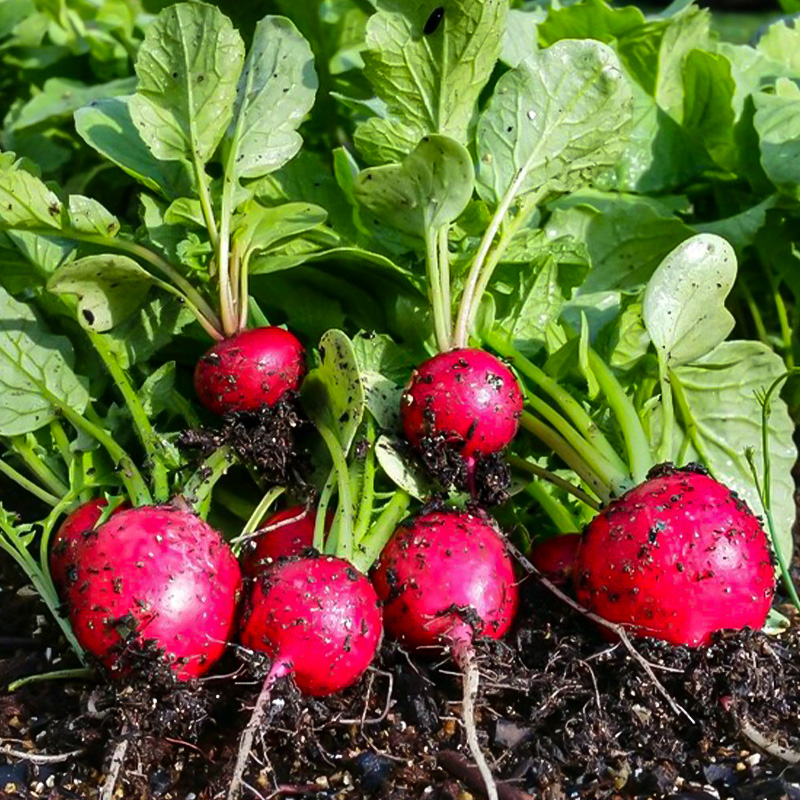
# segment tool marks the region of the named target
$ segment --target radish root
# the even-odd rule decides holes
[[[498,800],[498,792],[495,780],[478,741],[474,712],[479,682],[479,673],[475,656],[475,651],[470,641],[456,639],[453,643],[452,654],[455,661],[462,671],[463,688],[462,713],[467,742],[472,758],[483,780],[488,800]]]
[[[252,750],[253,740],[264,719],[271,697],[273,687],[278,679],[288,674],[291,670],[289,663],[278,658],[273,663],[264,681],[260,692],[247,725],[241,737],[233,773],[228,789],[227,800],[237,800],[243,785],[243,779],[248,759]]]

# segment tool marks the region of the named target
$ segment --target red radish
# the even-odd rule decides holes
[[[101,517],[107,502],[104,498],[94,498],[81,505],[68,515],[57,531],[54,537],[49,560],[51,577],[56,588],[60,594],[71,584],[70,577],[74,577],[76,567],[79,560],[78,550],[81,544],[94,528]],[[112,516],[129,507],[128,503],[123,503],[112,512]]]
[[[419,516],[410,524],[399,527],[385,548],[373,576],[376,592],[384,602],[384,623],[389,635],[414,648],[449,646],[453,658],[462,670],[464,677],[463,711],[468,744],[486,785],[488,798],[496,800],[497,792],[491,773],[478,743],[474,720],[474,699],[477,692],[478,675],[473,644],[475,634],[497,639],[509,629],[518,604],[518,594],[513,565],[501,533],[486,517],[458,511],[440,511]]]
[[[255,732],[260,726],[275,680],[291,674],[302,692],[319,698],[344,689],[357,681],[373,660],[382,636],[380,603],[370,582],[347,561],[333,556],[314,555],[277,562],[267,568],[256,581],[243,615],[240,636],[242,644],[252,649],[266,652],[272,659],[271,667],[242,738],[227,797],[231,800],[237,797]]]
[[[235,617],[241,579],[238,563],[221,535],[191,512],[172,506],[144,506],[120,512],[98,527],[83,543],[75,581],[69,593],[69,617],[78,641],[113,673],[123,649],[131,644],[125,635],[133,628],[137,638],[136,646],[144,641],[153,641],[165,654],[178,678],[184,680],[204,674],[224,652]]]
[[[489,455],[501,451],[510,443],[516,433],[523,406],[523,396],[515,376],[498,358],[480,349],[461,348],[438,354],[425,362],[415,370],[401,400],[401,419],[406,437],[416,447],[424,436],[442,435],[449,441],[461,445],[462,456]]]
[[[587,608],[611,622],[623,624],[633,635],[657,638],[676,645],[698,646],[709,643],[713,633],[723,629],[762,628],[770,608],[774,590],[774,576],[768,541],[761,524],[741,499],[700,469],[663,466],[653,470],[646,481],[610,503],[586,528],[576,558],[575,576],[578,600]]]
[[[239,411],[253,411],[276,403],[288,392],[298,388],[306,370],[304,348],[293,334],[279,327],[264,327],[242,331],[214,345],[199,361],[195,369],[194,380],[196,392],[202,404],[211,411],[219,415]]]
[[[243,555],[242,562],[243,572],[250,577],[255,576],[263,566],[280,559],[300,555],[304,550],[313,546],[316,517],[316,510],[305,506],[294,506],[272,514],[262,525],[260,530],[264,531],[251,540],[255,546]],[[330,527],[333,516],[329,514],[326,529]]]
[[[572,578],[577,550],[581,540],[581,535],[577,533],[570,533],[553,536],[543,540],[536,541],[533,545],[530,552],[530,560],[539,572],[557,586],[569,583]]]

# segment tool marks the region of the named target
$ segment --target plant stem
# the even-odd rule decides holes
[[[547,481],[570,494],[594,511],[601,511],[601,505],[595,500],[582,490],[566,480],[556,475],[550,471],[540,467],[528,460],[512,454],[508,456],[508,461],[510,466],[526,471],[537,477]]]
[[[662,419],[662,430],[661,441],[657,453],[657,461],[662,463],[671,461],[674,430],[674,412],[673,395],[669,371],[664,358],[659,350],[658,362],[659,366],[659,380],[661,397]]]
[[[212,453],[195,472],[185,485],[182,495],[187,504],[198,516],[205,519],[209,509],[214,486],[236,460],[233,450],[228,445],[224,445]]]
[[[630,472],[636,484],[643,482],[652,465],[651,448],[637,411],[624,389],[605,362],[591,349],[589,349],[589,364],[621,429],[628,455]]]
[[[495,332],[489,331],[481,335],[485,343],[502,356],[508,359],[517,370],[534,383],[534,389],[543,391],[555,401],[584,437],[619,471],[628,472],[627,466],[591,417],[577,401],[552,378],[519,352],[502,336]]]
[[[710,464],[704,445],[700,437],[697,423],[693,415],[688,401],[685,395],[683,387],[676,373],[672,372],[670,382],[670,387],[674,393],[674,397],[677,402],[681,417],[682,422],[687,436],[691,441],[701,461],[707,466]]]
[[[238,548],[237,546],[252,536],[262,521],[264,516],[272,505],[285,491],[284,487],[277,486],[269,489],[264,495],[256,507],[247,521],[240,534],[229,543],[234,547],[234,551],[238,556]]]
[[[0,459],[0,472],[15,482],[21,487],[33,495],[46,504],[53,506],[57,505],[59,501],[59,497],[47,491],[27,478],[5,462],[1,457]]]
[[[393,496],[367,534],[357,545],[357,551],[354,555],[353,562],[362,572],[366,573],[381,553],[394,532],[398,524],[405,516],[411,501],[411,496],[402,489],[398,489]]]
[[[139,394],[134,390],[127,375],[109,348],[103,336],[91,330],[86,331],[96,351],[100,356],[121,394],[127,407],[151,468],[154,488],[154,498],[157,503],[167,502],[169,495],[168,472],[160,451],[160,443],[141,402]]]
[[[74,459],[74,455],[71,450],[69,440],[58,418],[51,420],[49,427],[51,436],[68,471],[70,468]]]
[[[454,342],[456,347],[466,347],[470,332],[481,298],[481,294],[488,284],[495,267],[502,257],[513,234],[524,221],[528,219],[548,191],[544,187],[525,198],[513,222],[509,233],[501,237],[501,241],[491,259],[487,262],[487,257],[498,232],[527,175],[527,166],[520,169],[503,197],[482,238],[472,263],[462,295],[455,329]]]
[[[612,487],[600,476],[593,472],[581,455],[576,451],[558,434],[528,412],[523,412],[520,423],[522,427],[538,438],[555,453],[606,503],[614,493]]]
[[[18,679],[8,685],[7,692],[12,693],[25,686],[31,684],[53,680],[92,680],[96,674],[94,670],[88,667],[58,670],[26,676]]]
[[[61,480],[34,451],[25,435],[12,436],[9,441],[11,449],[21,459],[36,478],[50,492],[59,497],[63,495],[68,491],[68,487]]]
[[[332,458],[334,470],[336,474],[338,493],[338,499],[339,535],[336,543],[334,555],[352,562],[354,545],[353,536],[353,509],[349,478],[349,470],[344,452],[336,434],[325,425],[318,425],[317,429],[320,433]]]
[[[539,505],[555,525],[558,532],[562,534],[567,533],[574,533],[580,531],[581,527],[564,504],[548,493],[539,482],[531,482],[525,490]]]
[[[450,263],[449,242],[449,226],[445,225],[438,229],[437,236],[438,266],[440,279],[444,325],[448,342],[452,347],[453,337],[452,307]]]
[[[60,410],[63,415],[75,428],[91,436],[104,447],[118,468],[120,476],[134,506],[148,505],[153,502],[148,488],[134,462],[126,452],[106,430],[86,418],[66,405],[61,405]]]
[[[337,469],[333,467],[321,492],[317,508],[317,513],[314,532],[313,546],[319,553],[328,552],[327,547],[335,537],[332,530],[327,543],[326,540],[326,524],[329,504],[336,484]]]
[[[439,256],[437,242],[438,233],[437,229],[425,228],[426,269],[429,298],[433,315],[434,329],[437,347],[440,352],[445,352],[449,350],[451,345],[446,319],[446,312],[442,288],[442,278],[439,265]]]
[[[353,525],[353,534],[354,544],[357,545],[366,534],[369,528],[373,513],[375,496],[374,484],[376,471],[374,443],[375,437],[375,428],[371,416],[367,414],[367,439],[369,443],[369,447],[365,456],[360,488],[360,498]]]

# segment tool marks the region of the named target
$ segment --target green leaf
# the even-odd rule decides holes
[[[392,439],[386,436],[380,436],[376,443],[375,451],[378,462],[381,468],[390,480],[397,486],[416,499],[423,501],[429,498],[435,493],[435,489],[420,470]]]
[[[540,38],[547,46],[563,39],[595,39],[611,45],[645,26],[646,20],[642,11],[632,5],[621,8],[613,8],[602,0],[585,0],[568,6],[550,8],[547,18],[539,25]]]
[[[142,306],[149,291],[156,279],[129,257],[122,255],[97,255],[79,259],[60,268],[48,282],[48,289],[57,294],[69,294],[78,296],[78,311],[81,324],[98,332],[108,331],[127,319]]]
[[[539,26],[545,15],[544,9],[521,10],[512,8],[508,13],[507,22],[502,42],[502,48],[499,58],[501,62],[512,68],[517,66],[533,52],[538,49],[538,42]]]
[[[16,132],[45,122],[63,117],[68,117],[83,106],[99,99],[129,94],[136,89],[135,78],[126,78],[93,85],[87,85],[79,81],[66,78],[51,78],[44,82],[41,92],[28,101],[13,118],[7,129]]]
[[[234,117],[226,134],[223,146],[226,152],[233,151],[235,173],[238,178],[257,178],[280,168],[300,150],[302,139],[296,130],[313,105],[318,83],[313,66],[313,55],[307,42],[290,21],[282,17],[267,16],[257,24],[252,45],[238,83]]]
[[[585,244],[590,258],[591,270],[579,290],[579,294],[639,287],[648,280],[659,263],[675,246],[692,235],[693,231],[660,202],[646,197],[585,190],[561,199],[553,204],[554,211],[545,229],[552,239],[568,236]]]
[[[761,164],[765,172],[774,185],[782,192],[796,198],[800,197],[800,88],[793,82],[786,78],[780,78],[776,83],[774,93],[758,92],[752,96],[756,109],[754,124],[760,140]]]
[[[366,35],[367,48],[362,54],[365,66],[364,71],[376,93],[386,104],[388,113],[385,118],[376,117],[359,124],[355,134],[356,145],[370,163],[400,161],[425,134],[440,133],[466,146],[480,93],[489,79],[500,52],[502,35],[505,28],[508,0],[428,0],[418,3],[400,2],[396,0],[376,0],[377,12],[368,21]],[[423,32],[431,14],[438,7],[444,8],[444,14],[436,30],[428,35]]]
[[[48,228],[59,229],[61,225],[61,203],[57,196],[47,188],[43,181],[20,168],[0,169],[0,230],[15,229],[37,229]]]
[[[615,164],[626,143],[626,134],[631,120],[632,98],[631,88],[613,51],[605,45],[592,41],[565,40],[539,51],[500,78],[488,107],[479,120],[477,132],[479,164],[478,191],[485,200],[498,203],[513,185],[517,197],[546,186],[551,192],[568,192],[588,183],[592,178]]]
[[[474,185],[474,170],[472,160],[467,150],[455,141],[445,136],[431,135],[422,139],[411,154],[401,163],[366,169],[358,175],[355,185],[355,195],[358,201],[384,222],[406,233],[423,236],[426,230],[435,229],[453,221],[462,213],[472,196]]]
[[[739,254],[747,247],[754,243],[759,232],[766,224],[768,212],[777,206],[779,199],[776,195],[772,195],[756,205],[730,217],[725,218],[710,222],[699,224],[692,226],[699,232],[712,233],[722,237],[730,243]]]
[[[321,363],[306,376],[301,389],[301,397],[304,407],[312,421],[319,427],[323,426],[335,434],[346,456],[349,450],[362,419],[366,405],[364,392],[352,343],[344,333],[338,330],[330,330],[321,337],[319,348]]]
[[[69,339],[49,333],[27,304],[17,301],[0,287],[0,435],[9,436],[22,434],[37,430],[55,418],[59,408],[68,407],[80,413],[84,411],[89,399],[87,390],[73,370],[74,354]]]
[[[724,306],[724,301],[734,284],[737,272],[737,260],[734,250],[727,241],[713,234],[698,234],[679,245],[661,263],[648,283],[642,300],[642,313],[646,329],[665,364],[671,367],[692,362],[711,351],[729,335],[735,324],[734,318]]]
[[[800,30],[794,21],[791,26],[787,20],[778,20],[763,33],[758,40],[757,49],[764,54],[787,67],[800,77]]]
[[[724,168],[731,169],[735,168],[736,149],[734,139],[734,128],[735,114],[733,106],[735,87],[730,64],[724,56],[694,49],[686,56],[683,66],[683,128],[694,136],[695,148],[703,147],[715,163]]]
[[[130,106],[131,97],[116,97],[97,101],[75,112],[76,131],[90,146],[148,188],[171,200],[191,193],[192,181],[188,163],[184,160],[164,162],[156,159],[140,135],[131,117]]]
[[[176,365],[174,361],[170,361],[163,364],[145,380],[139,391],[143,408],[148,418],[152,419],[169,407],[175,388],[175,379]]]
[[[318,206],[306,203],[287,203],[281,206],[265,207],[253,200],[247,203],[242,213],[236,216],[234,223],[233,240],[246,266],[252,255],[269,251],[277,245],[324,224],[327,218],[326,210]],[[264,264],[254,260],[250,267],[251,274],[261,274],[269,271]]]
[[[67,218],[66,224],[71,229],[85,234],[98,235],[106,237],[113,237],[119,232],[120,224],[116,217],[108,211],[97,200],[79,195],[69,195],[66,214]]]
[[[142,138],[158,159],[208,162],[230,122],[236,94],[236,86],[244,60],[244,44],[228,19],[215,6],[194,2],[174,5],[164,10],[148,28],[136,61],[136,72],[139,79],[138,91],[130,100],[131,116]]]
[[[679,417],[682,427],[679,436],[685,446],[683,462],[696,460],[706,464],[716,478],[723,482],[745,499],[756,514],[763,514],[759,499],[744,453],[747,448],[753,449],[759,475],[763,468],[761,445],[761,408],[756,393],[764,390],[786,370],[782,359],[763,344],[750,341],[728,341],[692,364],[679,366],[671,372],[679,380],[694,422],[700,453],[688,434],[682,410]],[[792,530],[796,514],[792,468],[798,457],[793,441],[794,425],[783,400],[774,397],[769,421],[773,495],[772,499],[779,544],[786,558],[790,558],[793,549]]]

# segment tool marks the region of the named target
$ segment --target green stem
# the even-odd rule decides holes
[[[442,305],[445,329],[448,343],[452,345],[453,337],[452,303],[451,290],[450,258],[449,247],[449,225],[444,225],[437,231],[438,264],[441,288]]]
[[[699,428],[692,412],[682,384],[677,375],[673,372],[670,379],[670,387],[677,402],[686,436],[690,439],[702,463],[708,468],[710,462],[700,435]]]
[[[558,434],[528,412],[523,412],[520,422],[521,426],[539,439],[565,462],[604,502],[608,502],[614,493],[614,489],[604,478],[596,474],[588,465],[585,459]]]
[[[519,372],[532,381],[536,389],[542,391],[555,401],[577,429],[618,471],[628,472],[627,466],[591,417],[577,401],[553,379],[518,351],[502,336],[495,332],[489,331],[482,335],[483,341],[503,357],[508,359]]]
[[[438,231],[427,227],[425,231],[426,268],[429,298],[433,315],[434,329],[437,345],[440,352],[445,352],[449,350],[451,345],[448,333],[442,288],[442,280],[440,272],[437,242]]]
[[[127,375],[110,349],[102,335],[89,330],[88,335],[96,351],[100,356],[121,394],[132,419],[139,438],[144,448],[147,459],[150,465],[154,488],[154,498],[157,503],[166,502],[169,498],[168,472],[161,451],[161,445],[141,402],[139,394],[135,391]]]
[[[360,484],[360,498],[353,526],[353,536],[356,546],[366,534],[371,522],[374,507],[375,493],[374,485],[376,470],[374,442],[375,438],[375,425],[371,415],[367,413],[366,428],[366,436],[369,446],[364,461]]]
[[[359,542],[353,563],[360,570],[366,573],[379,556],[393,534],[400,521],[406,516],[411,500],[411,496],[402,489],[398,489],[381,513],[367,535]]]
[[[198,195],[206,227],[208,231],[212,246],[216,252],[218,252],[219,242],[219,233],[214,213],[210,194],[207,174],[195,148],[192,146],[192,153],[193,157],[192,161],[197,182]]]
[[[487,258],[494,242],[495,238],[527,176],[527,165],[518,171],[515,178],[504,195],[483,236],[471,265],[462,295],[455,329],[454,342],[456,347],[466,347],[483,291],[488,284],[494,269],[504,253],[513,234],[523,222],[527,220],[547,193],[544,187],[525,198],[511,226],[511,234],[502,236],[501,242],[492,257],[487,264]]]
[[[753,319],[758,339],[764,344],[769,346],[770,340],[760,309],[745,279],[743,279],[739,281],[738,287],[742,294],[749,311]]]
[[[241,532],[238,536],[231,540],[230,544],[234,547],[234,552],[238,554],[238,549],[236,546],[250,538],[258,528],[267,512],[273,504],[285,491],[284,487],[276,486],[270,488],[264,495],[248,519]]]
[[[659,350],[658,362],[659,366],[659,380],[661,392],[662,424],[662,434],[657,456],[657,461],[661,463],[671,461],[674,435],[674,413],[673,394],[670,377],[670,371],[664,358]]]
[[[545,490],[539,482],[532,482],[525,490],[538,504],[551,520],[559,533],[574,533],[580,531],[581,527],[565,506]]]
[[[214,486],[235,461],[235,455],[232,449],[227,444],[216,450],[207,458],[186,483],[182,495],[189,507],[199,516],[205,519],[209,510]]]
[[[336,544],[332,541],[336,535],[332,533],[326,543],[326,527],[328,512],[328,508],[336,483],[337,470],[333,467],[321,492],[317,507],[317,513],[314,532],[313,547],[319,552],[329,552],[326,546]]]
[[[74,455],[71,449],[69,440],[63,427],[58,419],[52,419],[49,426],[52,438],[67,469],[70,469],[74,459]]]
[[[63,495],[68,491],[68,487],[33,450],[25,435],[12,436],[9,441],[12,450],[25,464],[39,482],[51,493],[59,497]]]
[[[620,427],[625,442],[631,474],[636,484],[643,482],[652,465],[651,448],[637,411],[624,389],[608,366],[594,351],[589,349],[589,364]]]
[[[0,472],[15,482],[21,487],[48,505],[54,506],[59,503],[59,497],[49,492],[42,488],[37,484],[31,481],[5,462],[3,459],[0,459]]]
[[[332,458],[334,470],[336,474],[338,493],[338,512],[339,522],[338,529],[339,533],[334,554],[339,557],[352,562],[354,545],[353,524],[353,507],[350,486],[348,464],[342,447],[333,431],[324,425],[319,425],[317,429],[320,433]]]
[[[622,487],[630,483],[630,477],[626,470],[619,470],[600,454],[598,450],[585,440],[561,415],[545,402],[536,396],[526,392],[526,397],[532,408],[560,434],[586,461],[588,465],[596,474],[604,476],[611,485],[617,487]]]
[[[127,453],[104,428],[92,422],[68,406],[60,405],[60,410],[64,417],[76,428],[92,437],[103,446],[117,466],[122,481],[133,505],[139,506],[152,504],[152,498],[149,490],[138,469],[133,461]]]
[[[93,680],[96,676],[96,671],[88,667],[58,670],[26,676],[18,679],[8,685],[7,692],[12,693],[28,685],[53,680]]]
[[[510,466],[521,470],[526,471],[535,476],[551,483],[555,486],[567,492],[594,511],[601,511],[601,505],[581,489],[575,486],[570,482],[539,466],[527,460],[512,454],[508,458]]]
[[[214,497],[216,501],[234,516],[243,522],[249,520],[253,510],[253,505],[240,497],[238,492],[230,490],[222,485],[217,485],[214,491]]]
[[[781,336],[784,349],[784,359],[786,367],[789,371],[794,368],[794,357],[792,340],[793,336],[793,331],[789,318],[785,302],[779,291],[779,287],[773,286],[773,296],[776,307],[781,332]]]

